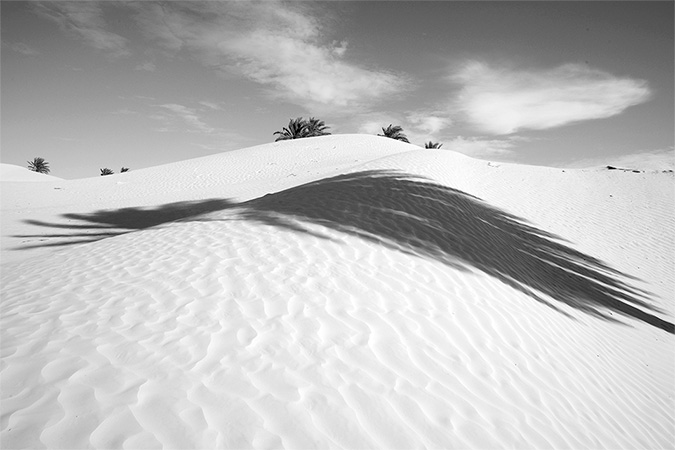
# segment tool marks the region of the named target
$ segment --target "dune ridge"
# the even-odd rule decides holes
[[[449,152],[422,150],[386,139],[364,136],[335,136],[269,147],[278,163],[275,176],[268,176],[265,146],[226,157],[249,172],[226,181],[208,175],[182,192],[169,167],[146,170],[138,179],[76,180],[59,186],[73,191],[98,182],[100,197],[115,198],[125,180],[139,185],[138,197],[119,197],[117,207],[84,199],[79,205],[15,210],[7,217],[3,193],[3,234],[21,229],[32,238],[7,236],[2,255],[20,253],[2,264],[2,344],[0,440],[3,448],[413,448],[670,448],[675,441],[672,336],[673,314],[673,212],[672,176],[657,174],[614,173],[489,164]],[[213,162],[226,158],[225,154],[175,165],[214,174]],[[298,169],[287,162],[317,150],[326,157]],[[170,182],[176,185],[143,201],[142,196]],[[654,319],[637,318],[620,304],[636,308]]]

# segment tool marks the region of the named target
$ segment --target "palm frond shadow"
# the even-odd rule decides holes
[[[25,220],[26,224],[75,231],[70,233],[36,234],[13,235],[18,238],[39,239],[39,243],[21,246],[15,249],[25,249],[43,247],[58,247],[91,242],[180,220],[196,218],[204,214],[229,208],[235,204],[227,199],[207,199],[196,201],[187,201],[171,203],[152,208],[132,207],[110,210],[102,210],[87,214],[68,213],[61,216],[70,222],[64,223],[56,223],[33,220]]]
[[[56,223],[26,221],[34,225],[79,231],[73,234],[33,235],[23,237],[65,237],[71,240],[34,244],[23,248],[63,245],[93,241],[178,220],[199,221],[238,220],[253,221],[329,239],[329,237],[310,229],[306,224],[316,224],[420,257],[434,259],[459,270],[478,270],[562,313],[556,304],[560,303],[604,320],[621,323],[613,314],[623,315],[675,334],[675,325],[658,317],[663,311],[651,304],[649,293],[627,284],[631,277],[614,269],[602,261],[571,248],[559,237],[535,227],[524,219],[493,207],[475,196],[407,174],[387,171],[364,171],[316,181],[242,203],[221,199],[173,203],[154,208],[128,208],[100,211],[90,214],[64,214],[64,218],[80,223]],[[216,213],[236,207],[225,216]]]
[[[648,302],[649,293],[631,286],[625,280],[633,278],[616,270],[599,260],[565,245],[559,237],[528,224],[525,220],[491,206],[475,196],[407,174],[382,171],[366,171],[320,180],[240,204],[242,218],[279,227],[292,227],[295,231],[302,222],[318,224],[405,252],[440,261],[449,266],[466,270],[479,270],[561,312],[549,298],[604,320],[617,321],[611,313],[629,316],[674,334],[675,326],[653,314],[663,312]]]

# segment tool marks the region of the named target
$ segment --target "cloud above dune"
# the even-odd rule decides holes
[[[134,27],[158,47],[154,52],[170,57],[188,57],[228,78],[233,76],[242,77],[263,86],[268,97],[302,106],[313,113],[344,112],[367,105],[371,102],[407,90],[408,78],[390,71],[364,66],[349,60],[349,42],[328,27],[324,10],[315,5],[301,2],[289,3],[271,0],[263,2],[51,2],[35,2],[35,11],[41,16],[57,23],[62,30],[109,55],[117,57],[132,55],[130,41],[122,35]],[[151,61],[135,65],[136,70],[153,71],[157,68]]]
[[[124,37],[109,30],[104,18],[103,3],[86,1],[68,1],[64,2],[41,2],[34,5],[37,14],[58,24],[61,29],[80,39],[90,46],[102,51],[109,55],[117,57],[129,55],[128,40]]]
[[[167,104],[157,105],[165,112],[155,115],[157,119],[166,122],[170,119],[177,119],[185,123],[188,127],[187,131],[207,133],[205,134],[213,133],[215,129],[209,126],[200,118],[197,110],[180,104],[171,103]],[[165,127],[162,131],[169,131],[169,127]]]
[[[433,135],[446,128],[453,123],[452,122],[449,117],[437,112],[416,111],[409,113],[406,117],[407,121],[417,130],[421,132]]]
[[[444,143],[443,149],[454,151],[465,154],[469,156],[476,157],[504,156],[513,154],[518,142],[525,139],[514,136],[503,139],[489,139],[478,137],[468,137],[458,136]]]
[[[606,72],[575,64],[566,64],[552,69],[540,70],[526,70],[498,67],[471,60],[450,75],[449,80],[461,86],[453,106],[464,116],[465,120],[480,130],[488,133],[500,135],[513,133],[523,129],[542,130],[581,121],[606,118],[619,114],[629,107],[647,101],[651,93],[646,81],[619,77]]]
[[[404,89],[407,83],[404,78],[391,72],[363,67],[348,61],[348,42],[340,39],[327,39],[330,33],[307,5],[299,3],[290,4],[272,1],[268,2],[197,2],[138,5],[136,19],[147,36],[160,43],[167,52],[189,51],[201,64],[215,69],[227,76],[240,75],[267,88],[266,93],[274,98],[303,106],[315,112],[359,106],[368,101],[381,98]]]

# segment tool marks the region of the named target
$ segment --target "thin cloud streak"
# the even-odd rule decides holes
[[[22,42],[8,43],[1,43],[7,46],[11,50],[18,53],[22,54],[26,56],[36,56],[41,54],[41,52],[26,44]]]
[[[452,74],[448,80],[460,84],[461,88],[453,106],[459,110],[468,122],[482,131],[497,135],[510,134],[522,129],[540,130],[557,127],[579,121],[606,118],[619,114],[629,107],[647,101],[651,93],[646,81],[618,77],[602,71],[575,64],[567,64],[548,70],[515,70],[507,68],[498,68],[481,62],[471,61]]]
[[[36,13],[58,24],[60,28],[82,39],[85,43],[114,57],[126,56],[131,53],[128,47],[128,40],[120,35],[106,30],[106,24],[103,15],[103,11],[99,2],[79,1],[68,1],[64,2],[42,2],[34,4]]]
[[[503,139],[486,139],[478,137],[468,137],[458,136],[444,143],[443,149],[459,152],[469,156],[476,157],[507,156],[513,154],[518,140],[524,140],[526,138],[514,137]]]
[[[157,105],[160,107],[171,112],[173,116],[178,118],[185,122],[193,130],[205,133],[212,133],[216,130],[202,121],[197,114],[197,111],[191,108],[181,105],[172,103],[170,104]]]
[[[153,62],[147,61],[137,65],[134,69],[134,70],[143,71],[153,72],[156,70],[156,66]]]

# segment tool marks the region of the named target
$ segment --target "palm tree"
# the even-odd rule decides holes
[[[393,126],[390,124],[386,129],[382,128],[384,134],[379,134],[377,135],[390,138],[404,142],[409,143],[409,141],[406,136],[406,135],[402,133],[403,130],[401,126]]]
[[[441,143],[434,143],[431,141],[427,142],[429,143],[425,143],[425,149],[439,149],[441,148],[443,144]]]
[[[114,174],[114,171],[108,168],[102,168],[104,169],[100,169],[101,173],[101,176],[110,175]]]
[[[306,122],[307,128],[307,137],[330,135],[331,133],[326,131],[329,127],[325,125],[324,121],[312,117]]]
[[[35,172],[45,174],[49,174],[50,170],[49,165],[42,157],[35,157],[33,161],[28,161],[28,169]]]
[[[302,117],[299,117],[295,119],[290,119],[288,126],[283,128],[282,131],[277,131],[272,134],[274,135],[279,135],[275,141],[295,139],[306,137],[308,132],[307,123]]]
[[[120,171],[122,173],[129,171],[129,168],[127,167],[122,167]]]

